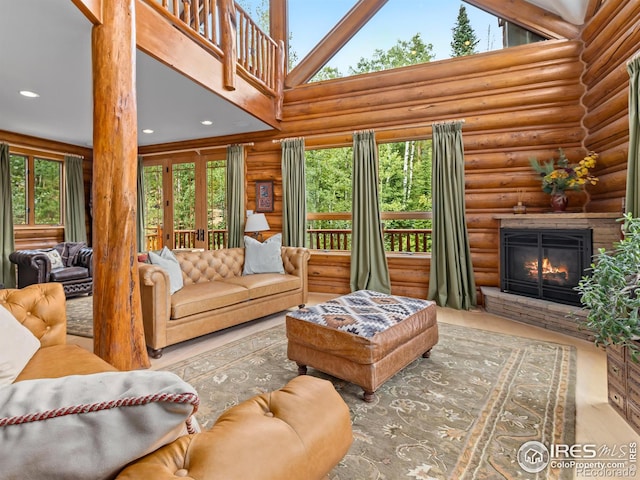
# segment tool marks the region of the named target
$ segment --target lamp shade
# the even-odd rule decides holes
[[[259,232],[266,231],[270,229],[269,225],[265,216],[263,213],[256,213],[248,217],[245,226],[245,232]]]

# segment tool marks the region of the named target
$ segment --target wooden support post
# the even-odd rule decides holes
[[[137,264],[136,231],[137,116],[135,74],[135,0],[103,0],[102,24],[94,26],[92,34],[92,48],[94,151],[93,178],[93,277],[94,353],[121,370],[150,367],[144,337]]]
[[[224,54],[223,63],[223,73],[224,77],[223,82],[225,89],[230,90],[236,90],[236,85],[237,37],[236,12],[234,0],[222,0],[220,4],[221,14],[221,46]]]

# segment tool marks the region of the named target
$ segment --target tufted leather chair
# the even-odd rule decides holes
[[[44,251],[48,249],[19,250],[12,252],[9,257],[10,261],[17,265],[18,279],[18,288],[40,283],[55,282],[62,284],[66,298],[87,294],[91,295],[93,286],[92,275],[92,248],[83,245],[69,261],[68,266],[52,269],[50,260]],[[53,247],[62,254],[68,245],[63,242]]]

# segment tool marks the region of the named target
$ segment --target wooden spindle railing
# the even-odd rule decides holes
[[[285,68],[284,49],[264,32],[259,27],[240,6],[231,0],[145,0],[146,3],[194,41],[213,53],[222,60],[224,67],[224,87],[231,90],[235,89],[235,75],[239,74],[263,92],[276,98],[276,109],[282,98],[284,71],[279,71]]]

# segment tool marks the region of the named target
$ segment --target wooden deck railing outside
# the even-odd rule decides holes
[[[236,71],[255,86],[267,94],[275,97],[280,104],[283,89],[284,67],[284,45],[276,42],[260,29],[244,10],[232,0],[146,0],[144,1],[186,35],[222,60],[224,65],[224,84],[227,89],[234,90]]]
[[[386,251],[395,252],[425,253],[431,251],[431,229],[417,229],[413,228],[397,229],[383,228],[383,236]],[[312,249],[327,250],[351,250],[352,229],[317,229],[309,228],[307,232],[307,246]],[[174,248],[196,248],[197,230],[182,229],[174,231]],[[209,230],[205,249],[210,250],[224,248],[227,243],[227,229]],[[399,212],[383,212],[382,216],[383,220],[423,220],[431,218],[431,212],[415,212],[411,213]],[[158,250],[162,248],[162,231],[161,227],[147,229],[146,241],[148,250]],[[319,214],[310,212],[307,217],[309,221],[320,220],[350,220],[350,213]]]

